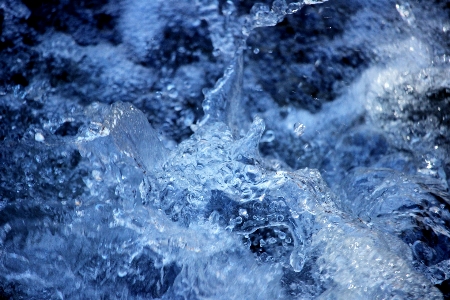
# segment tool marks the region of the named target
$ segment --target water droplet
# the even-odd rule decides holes
[[[239,209],[239,215],[243,217],[248,218],[248,213],[246,209]]]
[[[194,120],[195,120],[195,116],[193,112],[191,111],[189,111],[184,118],[184,122],[183,122],[186,127],[188,127],[193,124]]]
[[[259,48],[255,48],[253,51],[254,54],[258,54],[260,52]]]
[[[266,241],[270,244],[275,244],[277,241],[277,239],[273,237],[270,238]]]
[[[415,19],[414,14],[413,14],[411,5],[407,2],[399,1],[401,2],[395,5],[396,9],[404,21],[411,25],[415,22]]]
[[[167,87],[168,93],[167,95],[171,98],[174,99],[178,97],[178,92],[176,88],[173,84],[169,84]]]
[[[39,142],[43,142],[45,139],[42,133],[38,132],[36,133],[35,134],[35,141]]]
[[[263,135],[264,136],[262,136],[260,141],[264,143],[269,143],[273,141],[274,141],[275,137],[275,133],[271,130],[267,130]]]
[[[304,124],[300,123],[295,123],[294,126],[294,132],[298,137],[302,135],[304,133],[305,129],[306,128]]]
[[[247,200],[253,198],[252,195],[253,194],[251,190],[250,189],[246,189],[244,190],[243,190],[241,194],[241,198],[244,200]]]
[[[228,16],[232,15],[236,10],[236,8],[233,2],[234,1],[228,0],[223,4],[222,11],[223,15]]]
[[[127,275],[128,273],[126,269],[122,267],[121,266],[118,270],[118,273],[117,273],[119,277],[123,277]]]
[[[295,3],[290,3],[288,6],[288,8],[286,12],[288,14],[292,14],[296,13],[299,9],[301,9],[303,5],[302,4],[298,2],[293,2]]]
[[[221,51],[221,50],[217,48],[213,50],[213,56],[216,57],[220,56],[222,52]]]

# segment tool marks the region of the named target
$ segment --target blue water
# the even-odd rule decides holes
[[[78,34],[58,30],[46,32],[33,48],[49,66],[37,70],[26,85],[7,85],[1,97],[0,204],[0,298],[13,299],[432,299],[447,297],[450,274],[449,118],[450,80],[448,37],[450,22],[439,3],[377,1],[371,2],[310,1],[289,3],[277,0],[267,4],[238,1],[198,0],[181,4],[176,1],[134,1],[111,3],[105,8],[118,14],[116,27],[122,40],[115,44],[100,40],[86,45],[77,40]],[[21,3],[16,11],[6,10],[11,16],[31,20],[35,11]]]

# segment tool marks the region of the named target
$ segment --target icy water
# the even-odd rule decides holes
[[[450,297],[450,41],[450,4],[440,1],[266,1],[262,4],[251,1],[106,1],[38,3],[12,0],[0,4],[2,27],[0,116],[0,299],[442,299]]]

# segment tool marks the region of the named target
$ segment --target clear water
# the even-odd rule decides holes
[[[218,62],[224,72],[211,89],[203,89],[202,116],[181,106],[176,100],[199,90],[194,85],[204,82],[203,74],[211,65],[201,61],[187,65],[168,83],[145,70],[149,82],[162,82],[166,85],[156,94],[162,115],[166,104],[180,115],[178,126],[192,131],[189,137],[178,142],[165,134],[164,125],[152,128],[145,113],[129,102],[122,102],[109,90],[97,97],[111,97],[112,105],[93,101],[82,106],[71,98],[61,105],[64,96],[51,94],[38,109],[31,107],[21,112],[21,101],[32,95],[36,102],[51,89],[45,84],[5,95],[2,104],[10,110],[2,115],[7,133],[3,140],[0,209],[0,283],[3,291],[14,299],[403,299],[441,299],[443,295],[438,287],[450,279],[450,222],[448,185],[449,165],[449,61],[437,62],[442,56],[422,30],[412,37],[389,31],[387,40],[375,49],[381,63],[374,63],[358,76],[334,101],[326,103],[315,113],[292,105],[280,106],[257,84],[258,64],[248,59],[246,52],[253,37],[310,4],[325,5],[324,1],[287,2],[275,0],[271,5],[255,4],[248,14],[240,15],[232,1],[221,3],[205,0],[175,8],[177,1],[131,2],[125,5],[120,25],[135,60],[144,60],[149,39],[164,28],[158,19],[181,14],[183,22],[195,22],[199,14],[207,23]],[[142,66],[122,59],[120,55],[107,54],[108,76],[100,80],[110,83],[126,78],[131,90]],[[422,25],[410,3],[403,2],[393,6],[407,29]],[[354,23],[336,43],[357,43],[356,39],[371,39],[354,19]],[[82,48],[92,60],[105,60],[98,53],[100,45]],[[28,118],[42,118],[42,126],[28,124]],[[359,17],[374,15],[372,10],[361,8]],[[66,37],[57,36],[63,50]],[[146,99],[134,101],[142,108]],[[111,62],[119,61],[121,67],[111,66]],[[57,44],[45,51],[57,51]],[[259,56],[259,47],[250,52]],[[134,85],[147,87],[148,82]]]

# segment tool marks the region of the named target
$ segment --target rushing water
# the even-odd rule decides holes
[[[20,31],[56,26],[40,34],[40,40],[25,43],[17,54],[5,54],[4,59],[11,66],[27,59],[34,62],[30,72],[23,75],[27,82],[6,82],[1,98],[0,251],[0,298],[15,299],[439,299],[449,296],[450,264],[450,157],[450,95],[449,40],[450,24],[441,3],[374,1],[363,2],[317,1],[289,2],[277,0],[267,4],[238,1],[199,0],[195,1],[132,1],[82,6],[58,4],[55,9],[75,9],[77,15],[65,14],[67,25],[46,24],[41,15],[53,7],[11,1],[2,5],[4,23]],[[104,27],[71,27],[73,19],[93,16],[113,19]]]

